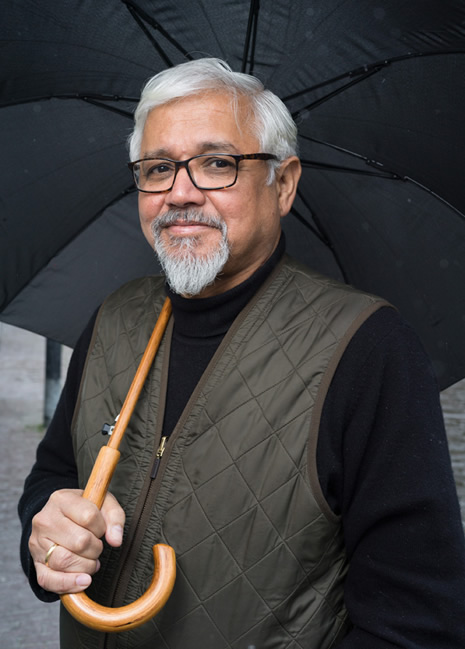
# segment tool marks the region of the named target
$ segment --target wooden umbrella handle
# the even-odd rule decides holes
[[[153,578],[148,589],[140,598],[125,606],[116,608],[106,607],[99,604],[90,599],[84,592],[73,594],[61,595],[61,601],[70,614],[81,623],[96,630],[106,632],[119,632],[137,627],[148,621],[160,611],[167,601],[173,589],[176,573],[176,562],[174,550],[170,546],[163,544],[153,545],[154,569]]]
[[[62,595],[61,600],[66,609],[81,623],[96,630],[107,632],[113,632],[131,629],[141,625],[157,614],[169,598],[174,585],[176,573],[175,551],[168,545],[159,544],[153,546],[154,570],[152,581],[146,593],[134,602],[122,607],[105,607],[92,601],[84,592]],[[118,448],[130,419],[160,343],[171,313],[171,303],[167,297],[126,398],[108,444],[101,448],[82,496],[101,508],[120,455]]]

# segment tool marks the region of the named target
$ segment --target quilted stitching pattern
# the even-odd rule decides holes
[[[344,618],[341,583],[346,569],[340,530],[320,512],[307,476],[307,439],[312,408],[323,375],[334,350],[351,321],[374,300],[368,296],[347,300],[348,289],[314,275],[309,282],[308,272],[296,264],[288,264],[246,316],[210,375],[172,450],[152,518],[164,539],[175,548],[178,560],[178,578],[172,598],[157,618],[140,629],[118,637],[113,646],[164,647],[168,649],[190,646],[218,649],[222,647],[329,647]],[[112,388],[134,370],[135,359],[141,352],[139,337],[145,335],[143,309],[127,309],[128,303],[122,305],[121,327],[102,354],[97,344],[95,352],[100,378],[89,389],[89,401],[103,399],[107,409],[113,406],[112,390],[103,390],[108,378]],[[132,451],[119,474],[133,486],[126,490],[125,499],[130,512],[145,474],[153,443],[154,415],[161,363],[158,359],[151,381],[150,402],[146,391],[127,439]],[[146,535],[130,584],[131,595],[144,590],[152,571],[147,558],[153,541],[153,532]],[[119,351],[114,359],[117,363],[122,345],[130,362],[108,372],[102,367],[117,342]],[[125,313],[131,313],[129,322],[125,322]],[[86,443],[92,446],[92,434]],[[154,633],[160,641],[154,645]],[[136,450],[140,459],[132,458]]]

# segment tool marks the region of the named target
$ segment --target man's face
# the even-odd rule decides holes
[[[222,190],[198,190],[191,182],[185,169],[180,169],[173,187],[169,192],[161,194],[139,193],[139,211],[143,233],[152,247],[154,240],[152,226],[153,221],[173,210],[190,215],[188,221],[178,220],[160,231],[160,238],[171,256],[180,255],[187,246],[198,259],[208,256],[221,245],[222,234],[219,227],[195,221],[196,212],[226,223],[229,256],[220,274],[213,284],[202,290],[199,296],[205,297],[223,292],[242,282],[267,260],[277,245],[280,235],[280,218],[288,212],[296,191],[283,188],[283,175],[278,172],[277,179],[267,186],[268,167],[265,161],[241,161],[236,185]],[[255,153],[260,151],[257,138],[249,132],[250,120],[244,100],[239,101],[237,119],[243,128],[239,129],[227,94],[209,92],[170,103],[153,109],[148,116],[143,133],[140,157],[160,157],[183,160],[202,153]],[[189,240],[196,244],[191,246],[178,245]],[[293,164],[296,169],[298,163],[295,158]]]

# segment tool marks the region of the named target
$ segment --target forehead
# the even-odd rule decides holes
[[[153,155],[163,155],[174,157],[193,155],[211,150],[238,153],[251,153],[258,152],[258,138],[250,131],[251,115],[249,100],[238,96],[236,103],[229,93],[207,92],[202,94],[176,100],[155,108],[148,115],[144,129],[141,150],[142,157]]]

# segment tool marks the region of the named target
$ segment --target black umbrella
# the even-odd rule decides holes
[[[287,103],[297,122],[304,172],[294,211],[284,222],[290,252],[318,270],[388,298],[416,328],[434,362],[442,388],[465,376],[465,197],[463,178],[465,163],[465,0],[316,0],[312,1],[180,0],[100,0],[16,0],[0,7],[1,76],[0,103],[3,168],[0,179],[1,285],[1,319],[72,345],[90,314],[106,294],[131,277],[157,272],[153,255],[139,231],[135,196],[127,169],[125,140],[132,126],[132,114],[144,82],[157,71],[192,58],[220,56],[235,69],[255,74]]]

